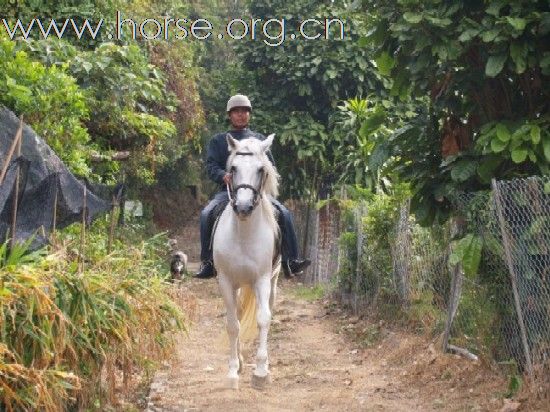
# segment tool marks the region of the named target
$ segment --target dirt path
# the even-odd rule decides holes
[[[224,383],[227,370],[227,347],[222,338],[224,331],[224,307],[218,291],[216,280],[200,281],[191,279],[183,283],[181,291],[192,313],[192,323],[188,336],[180,338],[177,355],[172,365],[156,375],[152,384],[149,399],[148,411],[347,411],[376,411],[449,410],[453,411],[500,410],[503,404],[502,394],[505,389],[505,382],[479,365],[452,355],[444,355],[438,352],[428,340],[402,332],[395,332],[350,317],[327,301],[308,301],[295,296],[296,283],[283,282],[269,338],[272,383],[265,391],[254,390],[250,384],[255,350],[245,349],[245,368],[238,391],[226,389]],[[349,336],[371,334],[376,330],[379,337],[374,346],[363,348]]]
[[[485,365],[441,352],[436,341],[377,322],[362,320],[352,316],[329,299],[312,300],[302,293],[306,289],[295,282],[282,280],[269,338],[272,384],[262,392],[250,387],[256,346],[248,346],[244,351],[246,366],[237,391],[225,388],[228,358],[224,322],[225,310],[215,279],[204,281],[187,278],[178,288],[190,322],[188,335],[181,336],[172,362],[155,375],[149,391],[147,412],[220,411],[414,411],[487,411],[544,410],[530,408],[520,402],[511,402],[503,398],[507,388],[506,379]],[[193,262],[189,268],[190,274],[198,268],[199,251],[198,216],[194,216],[174,235],[178,240],[178,246],[187,253]]]

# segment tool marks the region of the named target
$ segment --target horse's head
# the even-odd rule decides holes
[[[274,134],[269,135],[266,139],[262,141],[257,139],[245,139],[238,141],[229,134],[226,137],[230,154],[227,164],[227,169],[232,175],[232,184],[229,190],[232,207],[239,217],[242,218],[249,216],[261,200],[264,194],[275,196],[277,195],[277,183],[278,175],[275,169],[269,160],[266,153],[270,148],[274,138]]]

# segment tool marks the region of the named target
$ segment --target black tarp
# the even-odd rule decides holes
[[[12,221],[17,165],[20,173],[19,195],[16,224],[16,241],[23,241],[34,235],[36,236],[30,248],[35,249],[47,242],[47,237],[53,227],[55,210],[56,228],[61,228],[82,219],[85,183],[76,178],[43,140],[28,126],[24,124],[23,128],[20,157],[12,159],[7,173],[0,187],[0,241],[4,241],[9,236]],[[19,127],[19,119],[9,110],[0,106],[0,168],[5,164],[10,148]],[[97,196],[87,188],[86,197],[86,216],[88,224],[98,215],[111,209],[111,203]]]

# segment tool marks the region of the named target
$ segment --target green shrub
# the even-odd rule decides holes
[[[53,66],[47,67],[41,63],[31,59],[26,51],[16,50],[16,43],[0,33],[0,103],[12,110],[18,115],[24,115],[24,119],[52,148],[74,173],[81,175],[90,175],[90,170],[86,163],[93,147],[88,146],[90,139],[88,132],[83,123],[89,115],[85,92],[76,84],[76,80],[67,72],[67,66]]]

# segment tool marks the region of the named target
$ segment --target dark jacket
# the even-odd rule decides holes
[[[225,190],[225,185],[223,181],[223,177],[226,173],[225,169],[229,153],[226,137],[227,133],[230,133],[233,138],[237,140],[241,140],[247,138],[255,138],[263,141],[266,137],[259,133],[252,131],[248,128],[241,130],[233,130],[217,134],[209,142],[207,150],[206,165],[206,170],[210,179],[221,186],[221,190]],[[268,157],[273,164],[275,164],[270,152],[267,152]]]

